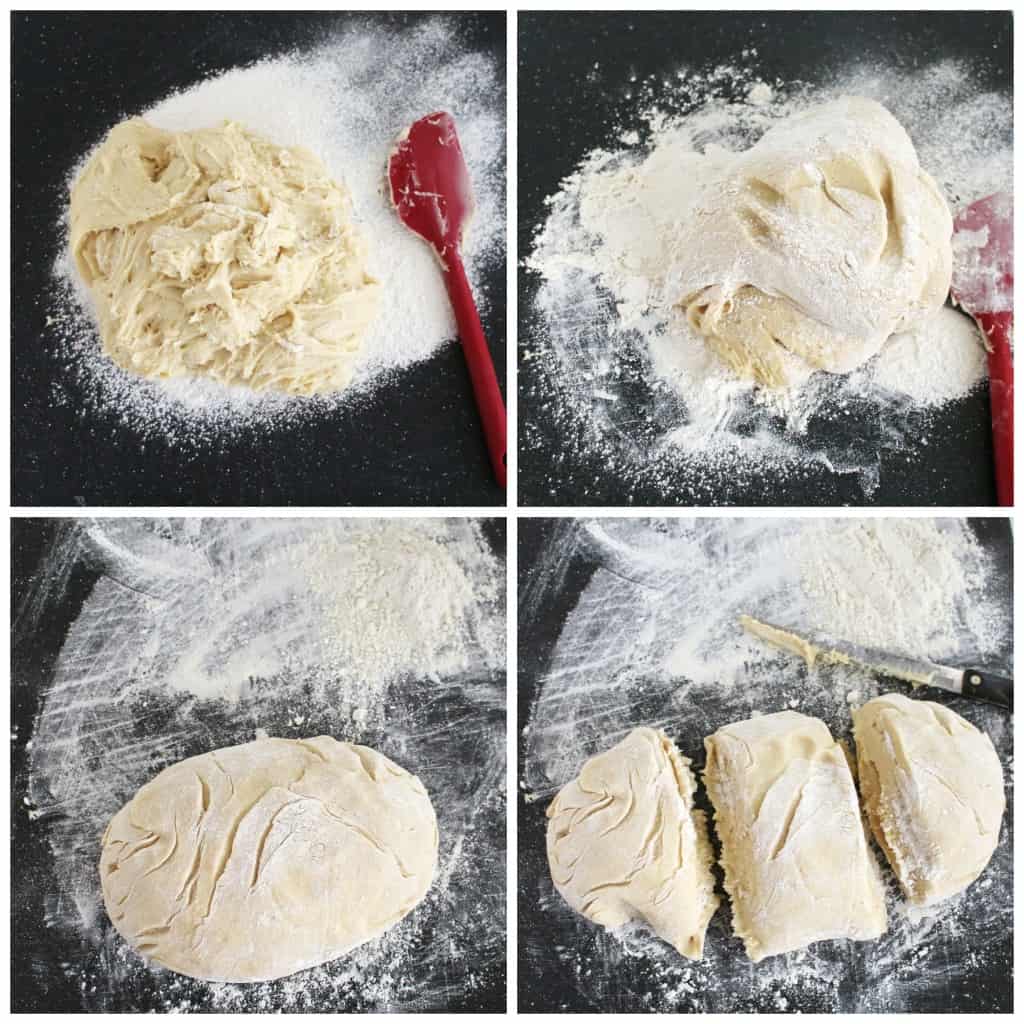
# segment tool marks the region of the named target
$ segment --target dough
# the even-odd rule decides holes
[[[962,891],[983,872],[997,845],[1005,802],[1002,767],[989,738],[954,712],[937,703],[910,699],[900,694],[889,694],[873,699],[853,713],[861,793],[872,830],[911,902],[925,907]]]
[[[263,739],[189,758],[166,769],[141,788],[110,822],[102,840],[100,875],[107,912],[118,931],[141,954],[179,973],[214,981],[251,982],[276,979],[336,958],[394,926],[424,898],[434,876],[438,847],[437,823],[430,800],[420,780],[369,748],[320,737],[307,740]]]
[[[715,823],[721,843],[725,887],[732,901],[734,934],[743,939],[748,956],[755,961],[827,939],[873,939],[884,933],[887,925],[882,886],[877,865],[869,849],[846,752],[821,721],[789,710],[725,726],[704,741],[707,753],[705,781],[715,812]]]
[[[800,382],[816,369],[844,373],[864,363],[879,351],[887,338],[943,304],[950,287],[952,222],[949,210],[934,180],[920,168],[914,147],[903,128],[880,104],[868,99],[847,96],[778,123],[749,150],[735,155],[717,150],[678,169],[684,209],[677,209],[666,288],[690,322],[737,374],[771,388]]]
[[[710,868],[713,859],[704,813],[693,808],[694,779],[686,760],[661,731],[637,727],[618,745],[586,762],[578,778],[563,788],[548,809],[547,852],[555,888],[577,912],[610,930],[633,920],[642,920],[687,958],[701,958],[706,928],[719,902]]]
[[[282,148],[229,121],[218,128],[190,132],[166,133],[137,118],[116,126],[85,167],[71,191],[70,242],[78,270],[94,298],[105,352],[122,367],[147,377],[205,376],[227,384],[305,394],[341,389],[350,381],[355,353],[377,309],[378,287],[365,270],[365,246],[353,223],[350,197],[313,154],[300,148]]]

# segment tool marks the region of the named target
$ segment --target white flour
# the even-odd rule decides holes
[[[33,811],[51,844],[54,890],[47,892],[48,925],[83,946],[83,956],[64,969],[83,983],[83,1008],[96,1011],[148,1005],[157,992],[168,1009],[296,1010],[329,1006],[379,1010],[438,1008],[450,997],[470,994],[504,958],[504,855],[499,841],[504,821],[504,570],[475,523],[464,520],[128,520],[109,520],[72,529],[44,566],[39,590],[22,614],[23,631],[62,593],[65,566],[85,563],[102,572],[68,634],[33,729],[29,789]],[[152,971],[117,937],[102,911],[97,872],[99,839],[107,821],[141,784],[174,761],[262,734],[298,738],[322,734],[375,747],[421,776],[440,817],[441,855],[438,877],[423,906],[388,934],[334,963],[272,984],[249,986],[213,985]],[[475,967],[458,966],[471,954]]]
[[[836,639],[844,639],[911,657],[918,652],[936,652],[936,658],[957,652],[950,642],[969,624],[971,634],[980,639],[988,632],[990,609],[972,607],[969,601],[973,595],[967,574],[982,563],[972,535],[956,520],[943,521],[940,527],[931,519],[816,521],[803,531],[792,554],[801,571],[801,587],[815,628]]]
[[[571,564],[597,566],[562,626],[527,720],[522,778],[528,799],[546,800],[577,773],[583,761],[641,724],[664,728],[684,755],[704,764],[703,739],[722,724],[790,707],[823,719],[838,739],[852,735],[850,708],[893,686],[848,666],[808,666],[746,635],[737,620],[744,612],[797,630],[834,632],[855,642],[880,644],[952,664],[1008,669],[1012,642],[1009,565],[996,563],[962,519],[853,520],[715,519],[667,521],[605,519],[566,524],[530,571],[520,616],[522,643],[529,644],[532,624],[550,615],[546,604]],[[935,985],[984,961],[986,947],[1006,934],[1012,923],[1012,845],[1008,837],[1008,814],[1002,842],[982,880],[935,918],[909,915],[888,871],[890,930],[877,944],[825,943],[750,967],[730,933],[728,907],[713,918],[702,963],[686,963],[639,927],[610,935],[581,920],[554,892],[545,868],[539,866],[535,892],[539,916],[554,916],[565,941],[556,948],[528,946],[525,956],[557,956],[586,999],[608,1008],[737,1012],[768,1000],[827,1011],[882,1011],[900,1008],[908,988]],[[996,708],[960,701],[956,709],[989,733],[1005,764],[1012,758],[1012,719]],[[638,1003],[653,989],[655,1003]]]
[[[915,330],[893,335],[873,365],[873,380],[876,385],[893,393],[907,395],[916,406],[939,407],[968,391],[987,378],[987,358],[981,333],[972,319],[947,305],[917,326]]]
[[[974,333],[946,315],[929,326],[927,336],[891,340],[874,362],[847,376],[815,374],[806,385],[779,392],[758,392],[734,376],[679,317],[671,315],[669,297],[661,293],[660,231],[638,217],[625,217],[607,188],[616,175],[631,174],[652,151],[666,169],[683,164],[686,154],[712,146],[745,150],[781,118],[841,95],[862,95],[879,100],[898,118],[913,139],[923,167],[936,178],[954,212],[991,192],[1012,188],[1011,97],[979,91],[966,67],[947,61],[908,75],[885,69],[857,68],[814,89],[802,83],[762,82],[753,54],[749,62],[704,74],[683,70],[672,84],[651,80],[629,87],[621,125],[612,126],[613,147],[594,149],[552,197],[524,265],[538,275],[532,328],[524,332],[524,356],[535,382],[531,402],[556,424],[570,453],[600,457],[610,473],[666,496],[715,500],[715,481],[767,469],[777,476],[798,476],[810,465],[856,476],[866,498],[878,485],[879,447],[911,451],[928,442],[928,413],[969,394],[986,376]],[[683,186],[668,173],[663,180],[666,216],[673,193]],[[893,387],[910,360],[916,360],[909,382]],[[877,436],[866,444],[860,434],[867,424]]]
[[[123,117],[141,115],[166,130],[204,128],[231,118],[280,145],[302,145],[313,151],[352,193],[356,216],[370,247],[368,270],[383,282],[382,308],[362,348],[354,384],[339,394],[311,399],[262,394],[190,379],[157,384],[123,372],[101,353],[89,303],[66,256],[66,221],[59,228],[65,239],[54,272],[54,296],[48,320],[78,394],[68,397],[65,382],[57,382],[57,400],[74,401],[118,417],[141,432],[174,436],[179,443],[201,443],[245,423],[265,425],[312,416],[398,380],[402,369],[428,359],[456,333],[438,262],[429,247],[400,224],[391,204],[385,178],[386,162],[396,136],[415,119],[440,108],[453,113],[474,186],[477,207],[466,246],[467,272],[478,283],[484,270],[502,264],[505,238],[505,125],[504,84],[492,59],[466,48],[452,22],[437,17],[410,29],[375,27],[371,20],[331,35],[318,48],[268,60],[206,79],[146,111],[124,110]],[[77,169],[69,169],[69,183],[90,154],[84,151]],[[488,297],[476,288],[477,301],[486,309]]]

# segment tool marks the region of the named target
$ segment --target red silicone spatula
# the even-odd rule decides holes
[[[506,419],[505,408],[491,357],[461,257],[460,249],[464,227],[473,211],[472,188],[452,116],[438,111],[415,122],[398,141],[389,161],[388,170],[392,201],[402,222],[431,245],[440,261],[449,297],[453,307],[494,474],[502,488],[506,483]]]
[[[952,297],[978,324],[985,336],[988,353],[990,399],[998,505],[1013,507],[1013,367],[1011,343],[1013,324],[1013,207],[1010,195],[999,193],[973,203],[959,214],[954,220],[954,246],[955,250]]]

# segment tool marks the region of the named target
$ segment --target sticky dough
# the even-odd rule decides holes
[[[547,853],[555,888],[576,911],[609,930],[640,919],[687,958],[701,958],[706,928],[719,902],[710,868],[713,858],[703,812],[693,809],[694,780],[688,763],[663,733],[649,728],[637,728],[615,747],[586,761],[578,778],[563,788],[548,809]]]
[[[920,168],[913,144],[900,124],[878,102],[846,96],[775,125],[751,150],[736,154],[717,149],[677,167],[666,276],[667,292],[687,319],[737,374],[771,388],[796,383],[817,369],[844,373],[871,359],[894,332],[904,330],[944,303],[950,286],[952,224],[949,209],[935,182]]]
[[[847,755],[822,721],[789,710],[727,725],[705,740],[707,755],[705,782],[715,813],[715,823],[722,848],[721,863],[732,904],[734,933],[743,940],[748,956],[755,961],[829,939],[871,940],[887,929],[883,890],[876,863],[869,849]]]
[[[105,352],[123,368],[147,377],[205,376],[227,384],[307,395],[344,388],[352,376],[355,355],[377,309],[378,286],[365,269],[365,245],[353,222],[350,197],[310,151],[277,146],[234,123],[192,132],[166,133],[137,118],[116,126],[85,167],[71,191],[70,244],[79,273],[93,296]]]
[[[170,766],[141,788],[110,822],[103,838],[99,869],[106,909],[116,928],[139,953],[181,974],[214,981],[252,982],[276,979],[329,961],[384,932],[408,914],[424,897],[435,873],[438,847],[437,819],[421,781],[373,750],[320,737],[306,740],[263,739],[193,757]]]
[[[950,709],[930,701],[912,700],[900,694],[889,694],[873,699],[853,713],[861,792],[871,827],[910,901],[924,907],[962,891],[982,873],[997,846],[1005,802],[1002,767],[990,739]]]

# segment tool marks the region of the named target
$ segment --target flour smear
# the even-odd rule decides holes
[[[64,643],[35,721],[30,743],[29,812],[49,846],[47,926],[83,951],[81,958],[47,966],[81,982],[82,1008],[95,1013],[158,1005],[167,1011],[429,1010],[494,984],[504,961],[505,872],[504,568],[477,524],[467,520],[121,520],[68,525],[49,554],[18,620],[18,635],[27,643],[61,593],[68,573],[81,566],[100,573]],[[145,781],[185,757],[267,735],[298,739],[323,734],[373,747],[422,778],[437,812],[441,845],[438,874],[424,903],[386,935],[331,963],[276,982],[246,986],[202,982],[151,968],[119,938],[103,911],[98,874],[99,841],[107,822]]]
[[[441,108],[453,113],[473,183],[477,208],[464,246],[467,268],[483,311],[490,301],[480,285],[488,271],[502,266],[505,250],[505,109],[503,77],[492,57],[466,47],[455,22],[437,16],[409,28],[382,27],[369,18],[332,33],[317,46],[210,77],[146,110],[128,109],[110,123],[140,115],[164,130],[187,130],[215,126],[232,119],[279,145],[300,145],[310,149],[351,192],[356,219],[368,244],[368,271],[382,283],[380,311],[363,343],[352,384],[340,393],[309,398],[226,387],[204,380],[148,381],[120,369],[102,353],[89,298],[67,254],[67,210],[56,230],[62,237],[61,254],[53,269],[53,296],[46,314],[52,342],[59,346],[65,379],[54,382],[54,401],[84,405],[85,411],[115,417],[142,435],[172,436],[179,445],[196,447],[215,443],[217,437],[247,427],[261,432],[305,418],[320,418],[341,403],[357,402],[377,389],[399,384],[403,370],[425,361],[457,335],[437,260],[427,245],[398,222],[386,184],[386,163],[396,137],[415,119]],[[68,188],[92,152],[88,150],[68,175]],[[84,140],[95,148],[103,139]]]
[[[703,71],[684,67],[669,82],[654,77],[630,84],[618,121],[550,198],[524,263],[536,282],[530,319],[524,327],[521,356],[533,385],[525,397],[548,426],[525,425],[527,446],[533,429],[560,432],[568,459],[599,460],[608,474],[666,500],[717,501],[727,481],[798,478],[815,468],[854,478],[865,500],[878,489],[881,449],[911,454],[929,443],[937,413],[983,385],[987,374],[980,334],[966,317],[949,309],[908,335],[895,336],[872,361],[848,375],[814,374],[804,386],[768,392],[737,379],[671,307],[680,297],[660,294],[659,275],[645,267],[660,249],[655,235],[636,223],[623,224],[601,189],[612,177],[637,168],[653,152],[669,167],[673,157],[717,146],[734,151],[747,149],[781,119],[847,94],[869,97],[884,104],[911,135],[922,167],[936,179],[954,214],[979,197],[1012,189],[1011,96],[979,90],[968,67],[948,60],[911,71],[861,65],[820,84],[763,80],[753,49],[742,62]],[[621,258],[623,238],[630,239],[631,258]]]
[[[549,600],[562,589],[568,568],[594,568],[563,624],[527,717],[521,781],[528,800],[548,802],[590,756],[611,746],[639,724],[663,728],[700,771],[704,765],[703,738],[729,722],[787,709],[822,718],[838,739],[852,740],[851,708],[891,689],[909,691],[851,666],[820,665],[810,670],[802,660],[769,647],[743,631],[738,616],[748,614],[799,632],[825,632],[848,640],[955,665],[977,665],[1006,673],[1013,659],[1009,566],[980,544],[967,522],[955,519],[781,519],[619,520],[572,521],[559,527],[530,571],[519,620],[523,642],[550,617]],[[520,882],[561,940],[526,943],[525,959],[558,957],[570,981],[588,1002],[612,1010],[747,1012],[753,1007],[826,1012],[890,1012],[907,1008],[912,995],[982,973],[1012,927],[1012,717],[988,705],[921,692],[922,697],[946,702],[990,735],[1005,768],[1009,803],[999,847],[982,877],[962,895],[924,914],[907,906],[886,866],[889,930],[877,943],[825,942],[751,966],[731,931],[728,900],[712,919],[702,962],[687,962],[641,926],[608,933],[573,913],[554,891],[543,858],[543,835],[531,836],[538,871]]]

